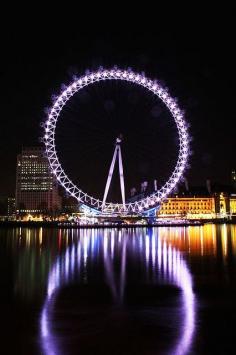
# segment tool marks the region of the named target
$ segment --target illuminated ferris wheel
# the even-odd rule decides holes
[[[144,74],[140,74],[130,70],[116,69],[101,69],[95,72],[91,72],[76,79],[66,87],[60,95],[56,99],[49,111],[47,119],[44,125],[44,141],[46,149],[46,153],[53,173],[58,181],[65,189],[69,195],[77,199],[78,203],[91,209],[95,210],[99,213],[114,214],[142,214],[159,206],[164,199],[173,191],[180,180],[186,168],[189,155],[189,138],[187,125],[183,113],[176,102],[164,88],[156,81],[146,77]],[[171,114],[176,124],[178,133],[179,143],[179,149],[177,161],[174,169],[169,178],[160,189],[154,191],[145,197],[133,202],[126,202],[125,197],[124,178],[121,151],[121,146],[122,138],[117,136],[115,149],[108,176],[103,199],[101,200],[89,195],[85,192],[70,179],[64,170],[58,158],[55,140],[57,123],[63,108],[74,94],[88,86],[100,81],[113,80],[129,82],[139,86],[153,94],[163,102]],[[107,202],[107,196],[110,185],[116,159],[118,159],[122,199],[122,203]]]

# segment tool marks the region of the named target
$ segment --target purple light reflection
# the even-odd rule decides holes
[[[193,338],[194,331],[195,325],[195,297],[193,292],[192,281],[192,277],[187,265],[180,252],[174,248],[172,249],[169,245],[168,252],[168,260],[172,259],[171,266],[173,266],[169,270],[169,275],[173,277],[173,282],[181,289],[182,293],[181,295],[182,299],[182,312],[184,321],[182,327],[181,336],[173,349],[171,353],[173,354],[180,355],[187,354],[192,342]]]
[[[181,314],[182,314],[180,335],[177,341],[169,352],[174,355],[183,355],[188,353],[192,343],[195,326],[195,306],[196,302],[193,290],[193,283],[191,274],[187,264],[181,252],[171,245],[168,239],[166,231],[163,230],[164,233],[153,233],[149,235],[142,231],[138,234],[133,236],[127,236],[126,232],[112,233],[108,230],[104,230],[104,235],[99,235],[99,231],[91,234],[90,231],[82,230],[76,243],[76,236],[72,245],[67,247],[65,254],[58,257],[52,268],[48,278],[47,295],[41,314],[40,323],[40,334],[42,347],[44,355],[59,355],[60,351],[57,337],[54,335],[51,317],[57,295],[61,287],[73,281],[75,269],[79,272],[83,267],[83,275],[87,275],[87,259],[91,262],[98,257],[99,251],[103,253],[103,258],[106,280],[110,288],[115,303],[122,305],[125,290],[126,278],[127,252],[131,253],[137,260],[135,261],[144,263],[147,273],[150,269],[150,264],[152,265],[153,275],[153,282],[157,283],[160,276],[169,284],[173,284],[180,288],[181,292]],[[114,250],[118,251],[121,262],[119,280],[116,285],[114,270]],[[88,282],[87,278],[83,278],[82,282]]]

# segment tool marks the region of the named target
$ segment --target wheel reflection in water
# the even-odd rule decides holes
[[[79,273],[83,267],[83,282],[87,282],[86,277],[86,267],[88,259],[93,262],[102,251],[106,281],[110,288],[114,303],[122,306],[126,280],[126,274],[127,252],[129,250],[141,262],[148,268],[152,267],[154,278],[153,282],[157,283],[161,278],[168,284],[177,286],[181,291],[180,313],[181,315],[181,327],[178,339],[168,353],[173,354],[180,355],[187,354],[191,346],[193,338],[195,325],[196,300],[193,291],[192,277],[187,264],[183,257],[182,253],[173,246],[171,244],[165,236],[165,232],[155,229],[149,229],[146,235],[141,229],[132,239],[127,232],[108,230],[101,232],[94,230],[81,230],[77,239],[75,237],[72,245],[67,247],[65,253],[57,258],[49,274],[47,288],[47,296],[41,313],[40,324],[40,338],[44,355],[57,355],[61,354],[58,343],[56,334],[53,334],[52,325],[53,322],[51,317],[57,296],[61,288],[68,285],[74,281],[75,269]],[[117,282],[114,273],[114,250],[119,250],[120,258],[120,275],[119,282]]]

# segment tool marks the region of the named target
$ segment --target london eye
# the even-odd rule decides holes
[[[100,69],[75,78],[69,85],[64,86],[63,90],[55,99],[52,106],[48,111],[46,122],[44,124],[44,138],[43,138],[50,167],[59,184],[61,184],[68,194],[77,200],[79,204],[95,211],[98,213],[132,215],[137,214],[141,215],[160,206],[161,202],[174,190],[180,181],[187,166],[189,155],[189,140],[188,127],[182,111],[176,101],[169,93],[167,89],[159,82],[149,78],[132,70],[123,70],[116,67],[112,69]],[[107,177],[104,189],[103,198],[98,198],[87,192],[69,176],[59,156],[56,137],[56,129],[63,110],[70,102],[73,96],[89,87],[101,82],[108,83],[118,82],[127,83],[131,83],[139,88],[146,94],[154,96],[163,103],[170,115],[177,128],[178,150],[177,157],[174,167],[166,181],[160,187],[155,186],[147,193],[136,199],[131,200],[126,198],[125,193],[125,177],[122,158],[122,151],[123,138],[120,134],[114,137],[115,149],[112,157],[112,151],[108,152],[112,158],[109,170],[106,173]],[[107,198],[113,175],[116,162],[118,162],[120,186],[122,199],[121,203],[114,201],[108,201]]]

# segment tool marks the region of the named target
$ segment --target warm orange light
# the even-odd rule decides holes
[[[215,202],[214,198],[208,197],[202,198],[188,197],[184,198],[180,198],[176,197],[177,198],[167,198],[167,202],[163,203],[159,212],[159,216],[162,217],[176,216],[177,217],[185,217],[189,219],[199,219],[203,218],[207,219],[211,219],[216,217],[215,212]]]
[[[167,228],[160,228],[159,232],[159,236],[162,240],[166,240],[179,250],[186,252],[187,251],[193,255],[205,256],[206,255],[216,255],[216,251],[217,246],[216,239],[216,225],[212,224],[205,224],[207,225],[197,227],[197,226],[182,227],[178,227],[169,229]]]

